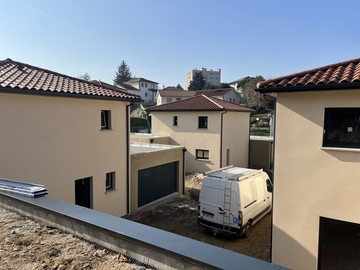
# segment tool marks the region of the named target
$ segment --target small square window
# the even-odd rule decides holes
[[[360,108],[325,108],[324,130],[323,139],[323,147],[333,147],[356,148],[360,148]]]
[[[106,191],[115,189],[115,172],[108,172],[110,173],[106,173],[106,179],[105,181]]]
[[[172,102],[172,98],[166,98],[166,103],[168,103]]]
[[[173,118],[173,124],[174,126],[178,126],[178,118],[179,117],[175,116]]]
[[[147,87],[147,83],[145,83],[145,87]]]
[[[196,158],[199,159],[207,159],[208,161],[209,157],[209,150],[196,149]]]
[[[111,129],[111,111],[109,110],[102,110],[101,113],[101,128],[102,130],[107,129]]]
[[[206,116],[199,116],[199,119],[198,128],[202,128],[207,129],[208,125],[208,117]]]

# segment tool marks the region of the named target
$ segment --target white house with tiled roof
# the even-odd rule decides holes
[[[179,88],[173,87],[167,87],[161,90],[158,90],[157,95],[157,100],[156,105],[160,105],[176,101],[182,100],[187,98],[192,97],[196,94],[196,91],[187,91]]]
[[[276,114],[274,178],[273,214],[272,229],[272,262],[293,269],[359,269],[360,239],[360,113],[360,58],[351,60],[264,81],[258,84],[256,91],[276,97]]]
[[[196,95],[202,95],[202,94],[207,96],[219,99],[235,104],[240,104],[240,97],[238,93],[233,89],[235,88],[220,88],[218,89],[214,89],[198,90],[196,91]]]
[[[248,167],[249,143],[249,130],[250,114],[253,110],[221,100],[203,95],[198,95],[186,99],[148,108],[147,110],[151,115],[152,127],[151,131],[153,135],[166,136],[170,136],[170,144],[185,146],[187,150],[186,155],[186,172],[203,172],[217,169],[221,167],[231,165],[244,167]]]
[[[157,105],[160,105],[172,102],[181,100],[198,95],[203,95],[216,98],[236,104],[240,104],[240,98],[237,92],[232,88],[227,88],[211,89],[192,91],[184,90],[174,87],[167,87],[162,90],[158,90],[157,97]]]
[[[0,62],[0,139],[0,178],[36,183],[45,185],[51,197],[119,216],[127,214],[129,209],[129,198],[128,194],[129,182],[129,105],[134,102],[141,102],[141,97],[100,84],[90,82],[26,64],[7,59]]]
[[[133,94],[140,95],[144,103],[147,105],[147,104],[152,105],[156,104],[156,96],[158,88],[158,83],[153,81],[142,78],[132,78],[123,84],[131,86],[136,89],[128,89],[127,92]]]

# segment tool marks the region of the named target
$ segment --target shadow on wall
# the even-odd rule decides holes
[[[277,227],[273,225],[272,240],[272,263],[278,264],[291,269],[304,270],[317,270],[317,258],[314,256],[294,238]],[[317,243],[319,239],[312,239]]]
[[[207,172],[212,170],[214,169],[210,168],[214,166],[214,163],[209,160],[205,160],[197,159],[193,154],[188,151],[186,153],[186,173],[191,173],[195,172],[202,173]]]

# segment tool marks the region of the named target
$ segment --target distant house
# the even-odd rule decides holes
[[[294,269],[346,269],[359,268],[360,240],[360,217],[359,213],[360,183],[359,179],[360,171],[360,58],[325,66],[261,82],[256,90],[261,93],[276,96],[275,160],[274,165],[274,194],[272,236],[272,262]]]
[[[221,88],[219,89],[196,90],[196,95],[202,95],[202,94],[207,96],[219,99],[235,104],[240,104],[240,97],[238,93],[232,88]]]
[[[172,87],[167,87],[162,90],[158,90],[157,97],[157,105],[160,105],[172,102],[181,100],[198,95],[203,95],[216,98],[236,104],[240,104],[240,98],[237,92],[232,88],[211,89],[203,90],[192,91],[184,90],[178,88]]]
[[[130,199],[127,193],[130,179],[129,166],[130,161],[129,138],[129,105],[134,102],[141,102],[141,97],[121,91],[115,90],[111,87],[75,78],[52,71],[7,59],[0,62],[0,123],[2,127],[0,131],[0,178],[36,183],[45,185],[51,197],[118,216],[126,215],[129,210]]]
[[[161,90],[158,90],[157,95],[157,100],[156,105],[160,105],[176,101],[182,100],[187,98],[192,97],[196,94],[195,91],[187,91],[179,88],[173,87],[167,87]]]
[[[198,95],[186,99],[148,108],[147,111],[151,113],[152,129],[152,135],[166,136],[170,137],[170,144],[185,146],[187,150],[186,155],[186,172],[203,172],[220,168],[224,166],[231,165],[247,167],[248,163],[249,145],[249,130],[250,114],[253,110],[221,100],[203,95]]]
[[[132,90],[130,88],[127,92],[132,94],[139,95],[140,95],[143,101],[146,105],[155,105],[156,103],[156,96],[158,87],[158,83],[153,81],[148,80],[143,78],[133,78],[123,83],[126,85],[129,85],[135,88],[137,90]]]

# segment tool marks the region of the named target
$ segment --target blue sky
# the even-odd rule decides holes
[[[288,0],[253,0],[249,1],[235,0],[69,0],[0,0],[0,60],[8,58],[76,77],[88,73],[92,79],[98,79],[111,83],[118,65],[123,59],[128,64],[133,75],[158,82],[160,88],[179,84],[185,87],[185,73],[194,68],[222,69],[221,82],[229,82],[247,76],[263,75],[267,79],[360,57],[360,34],[359,20],[360,0],[333,1],[311,0],[294,1]]]

